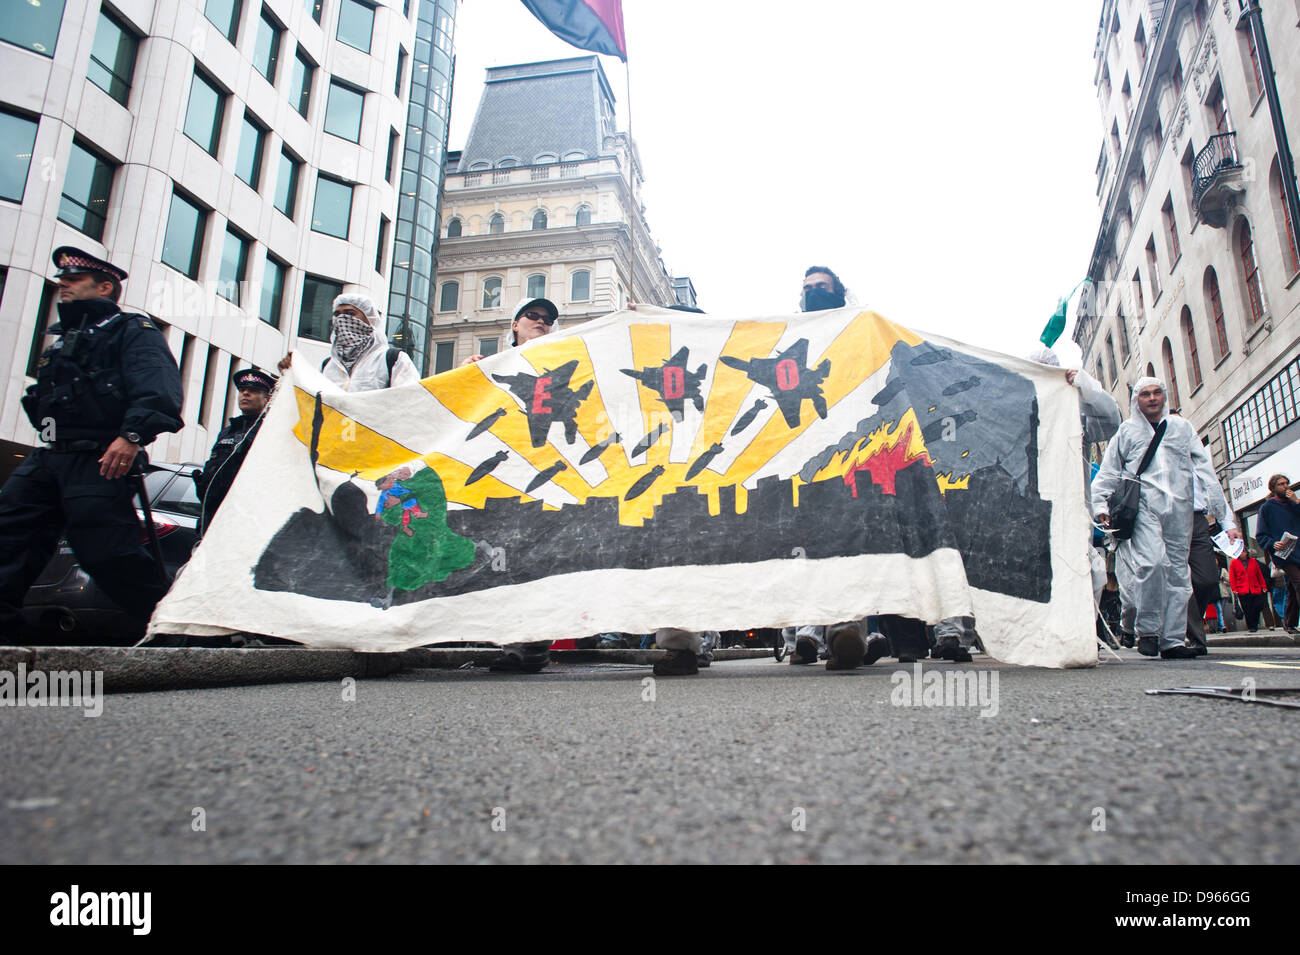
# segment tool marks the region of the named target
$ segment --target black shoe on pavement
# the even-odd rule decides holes
[[[1137,649],[1139,653],[1145,656],[1155,657],[1159,654],[1158,645],[1158,639],[1154,636],[1144,636],[1137,639]]]
[[[1204,656],[1208,654],[1208,649],[1206,645],[1193,643],[1194,644],[1189,644],[1189,648],[1192,649],[1196,657]]]
[[[897,658],[898,662],[904,664],[909,664],[918,662],[918,658],[914,654],[902,653]]]
[[[851,670],[861,666],[866,654],[866,643],[861,635],[858,623],[844,623],[828,627],[827,637],[830,653],[826,666],[827,671]]]
[[[873,633],[866,639],[866,648],[863,660],[863,665],[871,665],[888,654],[889,650],[888,640],[882,635],[878,633]]]
[[[817,660],[817,653],[816,642],[810,637],[805,636],[797,638],[794,652],[790,654],[789,661],[792,665],[814,664]]]
[[[653,668],[654,674],[658,676],[669,676],[696,675],[698,671],[698,665],[695,652],[687,649],[668,649],[666,657],[656,662]]]
[[[522,649],[513,648],[505,650],[502,654],[491,662],[488,668],[492,672],[521,673],[537,673],[550,663],[549,648],[545,649],[527,647]]]
[[[961,646],[957,637],[947,636],[940,641],[931,651],[931,658],[961,663],[972,662],[972,658],[969,652]]]
[[[1185,645],[1173,647],[1160,651],[1160,655],[1161,659],[1191,659],[1200,655],[1196,650],[1188,646]]]
[[[1134,634],[1128,633],[1122,633],[1120,642],[1123,647],[1132,649],[1135,645],[1135,638]]]

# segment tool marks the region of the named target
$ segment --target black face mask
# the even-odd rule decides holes
[[[844,295],[814,287],[810,287],[803,290],[802,301],[802,311],[809,312],[831,309],[842,307],[846,304]]]

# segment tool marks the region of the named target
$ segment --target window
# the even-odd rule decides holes
[[[87,74],[90,80],[122,105],[126,105],[133,75],[138,42],[136,36],[119,21],[101,7]]]
[[[296,54],[290,86],[290,102],[301,115],[306,117],[308,111],[313,81],[316,67],[305,55],[300,47]]]
[[[538,210],[534,215],[532,219],[532,230],[545,230],[547,227],[547,216],[544,211]]]
[[[483,285],[482,302],[482,308],[487,309],[501,308],[502,280],[498,277],[492,277],[485,280]]]
[[[531,299],[545,297],[546,287],[546,278],[544,274],[539,273],[528,276],[526,288],[526,298]]]
[[[454,354],[454,343],[446,341],[436,342],[435,351],[435,356],[434,373],[437,374],[450,370],[453,366]]]
[[[1216,81],[1216,86],[1207,103],[1212,115],[1216,133],[1221,134],[1230,132],[1232,128],[1223,93],[1222,86]]]
[[[577,209],[575,217],[575,226],[587,226],[591,224],[591,207],[583,205]]]
[[[448,223],[446,233],[447,238],[461,237],[462,233],[462,222],[459,218],[453,217]]]
[[[1187,358],[1189,381],[1192,393],[1196,391],[1203,381],[1199,363],[1199,354],[1190,309],[1184,305],[1181,314],[1180,323],[1184,340]]]
[[[346,44],[369,54],[375,9],[357,0],[342,0],[340,8],[336,38]]]
[[[1095,375],[1098,381],[1105,387],[1109,387],[1107,381],[1103,364],[1099,357],[1096,364]]]
[[[1181,255],[1181,249],[1176,219],[1173,209],[1171,195],[1168,195],[1162,208],[1162,216],[1169,242],[1169,253],[1171,264],[1171,272]]]
[[[287,266],[275,259],[268,253],[266,257],[258,313],[260,318],[274,328],[279,328],[283,301],[283,296]]]
[[[1131,357],[1129,336],[1126,319],[1123,311],[1122,306],[1117,306],[1117,320],[1120,354],[1123,364],[1126,366]]]
[[[343,285],[328,279],[307,275],[304,279],[303,293],[300,311],[298,333],[299,337],[317,341],[329,341],[331,326],[332,301],[342,292]]]
[[[1114,344],[1112,335],[1107,334],[1105,356],[1107,360],[1107,368],[1109,375],[1109,379],[1113,382],[1118,380],[1117,365],[1116,367]]]
[[[1167,337],[1162,342],[1162,358],[1165,375],[1165,380],[1168,386],[1168,407],[1170,411],[1175,411],[1181,408],[1181,401],[1174,362],[1171,343]]]
[[[397,159],[399,151],[399,133],[394,129],[390,129],[389,144],[386,165],[385,179],[391,184],[395,184],[394,177],[397,167]]]
[[[237,305],[241,305],[243,285],[246,279],[249,240],[228,227],[223,248],[217,287],[218,294]]]
[[[63,191],[57,218],[96,240],[102,240],[115,167],[74,141],[68,161]]]
[[[1149,278],[1153,296],[1153,302],[1160,297],[1162,290],[1160,282],[1158,261],[1156,256],[1154,236],[1151,236],[1145,247],[1145,252],[1149,273]]]
[[[1244,285],[1247,295],[1247,302],[1252,322],[1260,320],[1264,313],[1264,306],[1258,266],[1254,250],[1251,230],[1247,221],[1243,217],[1239,222],[1237,230],[1237,241]]]
[[[395,75],[394,94],[400,98],[402,94],[402,90],[407,56],[405,49],[399,47],[396,73]]]
[[[1181,56],[1175,56],[1175,64],[1172,78],[1173,90],[1176,95],[1181,92],[1184,85],[1184,74]]]
[[[478,343],[477,353],[485,357],[497,354],[499,349],[499,337],[479,338]]]
[[[271,17],[268,11],[264,7],[259,19],[253,57],[254,66],[270,83],[274,84],[279,55],[281,37],[283,30]]]
[[[331,80],[326,108],[325,131],[352,142],[359,142],[364,98],[364,94],[352,88]]]
[[[576,302],[590,300],[590,272],[586,270],[580,270],[572,273],[570,288],[570,300]]]
[[[323,175],[319,175],[312,218],[312,230],[343,239],[348,239],[352,196],[352,185]]]
[[[242,0],[206,0],[204,8],[204,16],[225,35],[232,44],[236,42],[240,16],[240,9]]]
[[[498,213],[494,213],[489,220],[489,234],[502,234],[504,231],[504,217]]]
[[[384,251],[387,245],[390,220],[386,217],[381,215],[379,232],[376,251],[375,264],[375,271],[381,275],[383,274],[383,267],[382,267]]]
[[[1253,86],[1254,95],[1257,100],[1264,90],[1263,74],[1261,69],[1259,56],[1252,30],[1247,28],[1244,32],[1247,51],[1247,58],[1249,66],[1248,76]]]
[[[22,203],[37,131],[37,122],[0,110],[0,143],[6,144],[0,152],[0,199]]]
[[[1136,314],[1141,328],[1145,323],[1145,305],[1143,291],[1140,276],[1140,272],[1136,271],[1133,276],[1132,283],[1135,298]]]
[[[237,176],[254,190],[259,189],[265,138],[265,132],[246,112],[241,125],[240,142],[235,171]]]
[[[322,16],[323,0],[303,0],[303,7],[317,24],[321,24]]]
[[[458,281],[448,281],[441,284],[438,308],[438,312],[453,312],[458,309],[459,293],[460,288]]]
[[[1216,273],[1213,267],[1208,267],[1204,273],[1203,287],[1214,332],[1213,341],[1216,347],[1215,359],[1216,363],[1229,353],[1229,346],[1220,288]]]
[[[1204,30],[1208,20],[1207,0],[1197,0],[1193,10],[1193,19],[1198,37]]]
[[[184,127],[185,135],[215,157],[219,146],[225,98],[215,85],[196,70],[193,75],[192,83]]]
[[[177,192],[173,192],[164,239],[161,261],[193,279],[197,280],[207,212]]]
[[[1281,240],[1283,262],[1288,275],[1293,275],[1300,270],[1300,255],[1297,248],[1297,235],[1290,211],[1277,157],[1275,156],[1270,167],[1270,191],[1274,207],[1275,220],[1282,232]]]
[[[287,217],[292,220],[295,214],[299,175],[301,164],[287,149],[282,146],[274,198],[274,206]]]
[[[3,14],[0,18],[0,40],[33,51],[52,58],[59,31],[64,7],[64,0],[44,0],[38,3],[33,3],[29,2],[3,3]]]

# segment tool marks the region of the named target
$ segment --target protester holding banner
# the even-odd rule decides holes
[[[347,392],[360,392],[419,383],[420,374],[410,357],[399,349],[389,345],[378,308],[371,297],[362,293],[345,293],[334,298],[331,328],[331,350],[321,370],[328,381]],[[293,353],[289,352],[277,365],[281,373],[289,368]]]
[[[1101,525],[1110,526],[1110,499],[1125,475],[1136,477],[1140,462],[1149,455],[1150,463],[1137,478],[1140,487],[1136,518],[1130,537],[1119,544],[1116,554],[1116,570],[1125,600],[1133,603],[1138,652],[1171,660],[1199,656],[1202,651],[1187,645],[1187,609],[1192,590],[1188,560],[1192,528],[1195,473],[1199,471],[1207,497],[1207,510],[1227,525],[1231,519],[1226,500],[1213,472],[1211,461],[1192,425],[1182,417],[1169,415],[1163,381],[1145,376],[1135,384],[1130,415],[1109,444],[1093,488],[1095,515]],[[1235,526],[1228,531],[1230,538],[1241,539]]]

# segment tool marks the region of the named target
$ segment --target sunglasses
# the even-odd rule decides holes
[[[518,318],[528,318],[543,323],[549,327],[554,325],[556,318],[547,313],[530,310],[521,314]]]

